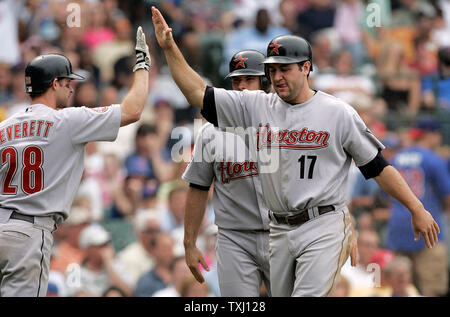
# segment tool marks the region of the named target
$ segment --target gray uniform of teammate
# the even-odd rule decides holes
[[[270,264],[271,290],[273,296],[324,296],[330,294],[341,266],[350,253],[355,260],[355,249],[350,247],[351,223],[348,211],[344,204],[347,175],[352,157],[366,178],[374,177],[381,188],[407,206],[411,213],[415,239],[422,235],[428,247],[433,247],[437,241],[438,225],[416,197],[396,169],[389,165],[380,152],[384,147],[371,133],[353,108],[339,99],[321,92],[316,92],[309,88],[307,77],[312,69],[312,56],[310,44],[300,37],[289,35],[277,37],[269,43],[265,63],[276,94],[266,94],[256,91],[235,92],[207,87],[201,78],[188,66],[173,40],[170,29],[161,14],[156,8],[152,8],[153,22],[158,43],[163,48],[174,79],[190,103],[202,108],[203,116],[219,127],[240,127],[258,129],[249,148],[252,160],[256,155],[265,204],[270,210]]]
[[[183,179],[193,184],[208,187],[214,182],[213,204],[215,215],[215,222],[219,229],[216,252],[221,296],[259,296],[259,289],[263,280],[270,295],[269,276],[269,227],[268,210],[263,203],[261,186],[258,177],[258,171],[256,162],[250,161],[247,147],[241,137],[234,134],[218,130],[212,124],[206,123],[200,131],[195,144],[193,157],[184,174]]]
[[[266,204],[272,213],[281,216],[307,209],[310,220],[300,226],[292,226],[271,221],[271,252],[270,271],[272,292],[278,296],[323,296],[328,294],[334,284],[339,268],[347,258],[350,250],[349,240],[351,223],[349,214],[344,202],[347,176],[352,157],[358,166],[362,166],[374,159],[383,146],[370,132],[353,108],[339,99],[319,91],[310,99],[304,103],[291,106],[276,95],[255,91],[237,92],[214,88],[209,88],[208,94],[213,93],[219,127],[252,127],[257,129],[255,144],[256,145],[263,195]],[[263,152],[271,149],[272,164],[278,165],[264,173],[262,166],[266,161]],[[333,206],[334,210],[320,216],[318,206]]]
[[[216,252],[217,259],[219,283],[222,296],[230,297],[235,296],[255,297],[260,295],[260,285],[263,280],[267,291],[270,296],[269,263],[269,227],[268,210],[263,203],[261,186],[258,177],[257,163],[249,159],[249,152],[244,140],[240,136],[216,129],[212,124],[206,123],[200,131],[195,144],[193,157],[182,178],[192,185],[203,190],[209,190],[210,185],[214,183],[213,205],[215,214],[215,222],[218,227],[218,232]],[[268,89],[268,84],[264,77],[264,67],[262,63],[265,58],[264,54],[254,50],[246,50],[235,53],[230,61],[228,78],[232,78],[232,89],[240,91],[246,89],[251,90]],[[193,209],[186,214],[199,212],[198,207],[187,205]],[[196,228],[187,228],[191,230]]]
[[[93,141],[114,141],[120,127],[139,120],[148,92],[148,73],[142,69],[148,70],[150,66],[150,58],[142,28],[137,30],[135,81],[120,105],[95,108],[67,108],[69,99],[74,90],[70,86],[70,80],[83,78],[72,72],[72,65],[65,56],[58,54],[48,54],[36,57],[27,66],[25,70],[26,91],[31,95],[32,103],[27,109],[0,123],[0,297],[24,296],[29,297],[46,296],[47,291],[50,256],[53,242],[52,234],[58,224],[66,219],[83,173],[85,148],[86,143]]]
[[[1,226],[0,239],[0,261],[10,261],[0,263],[2,286],[0,290],[0,296],[44,296],[46,292],[46,285],[40,281],[46,281],[48,272],[42,268],[49,265],[50,253],[53,242],[54,221],[60,223],[66,218],[81,178],[84,167],[85,143],[92,141],[111,141],[115,139],[120,126],[121,110],[119,105],[94,109],[84,108],[71,108],[56,110],[41,104],[35,104],[26,110],[0,123],[0,141],[2,145],[2,164],[0,172],[2,179],[0,194],[0,222]],[[27,216],[36,216],[33,223],[17,219],[10,219],[12,212]],[[22,261],[27,261],[32,269],[24,270]],[[23,248],[22,243],[29,244],[28,254]],[[11,282],[15,281],[18,285]]]

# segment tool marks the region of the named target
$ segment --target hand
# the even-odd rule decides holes
[[[421,234],[423,238],[427,247],[431,248],[437,243],[438,239],[437,234],[441,232],[437,223],[436,223],[431,214],[427,211],[423,209],[421,212],[414,213],[411,220],[414,233],[414,239],[417,243]]]
[[[141,26],[139,26],[137,31],[136,38],[136,44],[135,48],[136,52],[136,64],[134,68],[133,67],[133,72],[134,72],[139,69],[144,69],[148,71],[151,65],[151,60],[148,46],[146,43],[145,35],[143,31]]]
[[[154,25],[155,33],[158,43],[162,49],[166,50],[171,48],[173,44],[172,29],[168,27],[168,26],[160,11],[154,7],[151,8],[152,12],[152,20]]]
[[[198,248],[194,246],[195,247],[185,248],[185,254],[186,262],[191,272],[198,282],[203,283],[204,279],[199,269],[199,262],[207,272],[208,270],[209,272],[209,268],[201,252]]]

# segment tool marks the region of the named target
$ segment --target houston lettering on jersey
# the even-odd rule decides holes
[[[13,140],[30,137],[35,137],[35,136],[47,138],[51,128],[53,126],[53,122],[48,121],[44,120],[30,120],[8,126],[0,130],[0,144]]]
[[[257,133],[257,149],[258,151],[263,148],[273,148],[300,149],[315,149],[324,148],[328,146],[327,142],[330,136],[329,132],[325,131],[317,131],[311,130],[305,127],[300,130],[279,130],[273,131],[270,127],[270,123],[265,125],[260,124]]]
[[[221,178],[221,183],[228,183],[232,180],[241,178],[257,176],[258,174],[257,162],[245,161],[243,162],[220,162],[218,168],[220,172]]]

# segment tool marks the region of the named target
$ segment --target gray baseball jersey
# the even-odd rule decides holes
[[[318,206],[342,204],[345,200],[345,193],[348,170],[353,158],[357,166],[363,166],[372,160],[384,146],[375,137],[366,126],[354,108],[339,99],[320,91],[304,103],[293,105],[285,102],[275,94],[268,94],[258,91],[228,91],[224,89],[214,88],[214,95],[219,127],[252,127],[256,130],[254,143],[258,160],[262,189],[266,204],[271,211],[278,213],[286,213],[291,210],[302,209]],[[261,165],[263,158],[265,163],[274,165],[265,172]]]
[[[213,88],[207,88],[204,111],[209,114],[216,112],[218,127],[234,127],[253,128],[253,142],[249,147],[251,155],[256,155],[265,203],[271,211],[277,214],[297,214],[299,210],[308,209],[309,221],[303,224],[291,225],[270,221],[270,283],[273,296],[325,296],[331,294],[341,267],[349,255],[350,250],[351,224],[349,212],[345,205],[345,194],[348,171],[353,157],[357,166],[363,166],[372,161],[384,147],[373,135],[353,108],[339,99],[320,91],[304,103],[292,105],[283,101],[277,94],[267,94],[256,91],[247,91],[239,92]],[[334,211],[319,215],[317,207],[334,205]]]
[[[80,182],[84,166],[85,144],[91,141],[113,141],[116,137],[121,123],[121,112],[120,105],[113,105],[109,107],[89,108],[84,107],[55,110],[42,104],[34,104],[25,111],[19,113],[0,123],[1,164],[0,207],[17,210],[21,213],[34,216],[59,215],[59,222],[66,218]]]
[[[182,177],[186,181],[199,185],[208,187],[214,182],[213,204],[215,213],[215,222],[218,227],[226,229],[243,230],[253,230],[268,229],[268,210],[263,203],[261,185],[257,177],[258,173],[257,163],[250,161],[247,147],[239,135],[217,130],[212,124],[206,123],[200,130],[194,148],[193,156]]]
[[[200,130],[196,140],[192,159],[183,175],[183,179],[191,183],[208,187],[214,182],[213,204],[215,215],[215,222],[219,228],[216,251],[217,258],[219,285],[222,296],[231,297],[254,297],[259,296],[261,282],[263,281],[270,295],[269,264],[269,238],[268,229],[269,225],[268,210],[263,203],[261,185],[259,181],[257,163],[250,160],[248,149],[243,139],[238,135],[218,130],[212,124],[206,123]]]

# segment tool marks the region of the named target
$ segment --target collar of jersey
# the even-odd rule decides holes
[[[291,103],[286,102],[278,96],[279,95],[275,93],[282,104],[288,107],[301,107],[306,105],[310,103],[317,98],[318,95],[322,93],[321,92],[320,90],[315,90],[316,92],[311,98],[306,101],[302,103],[291,104]]]

